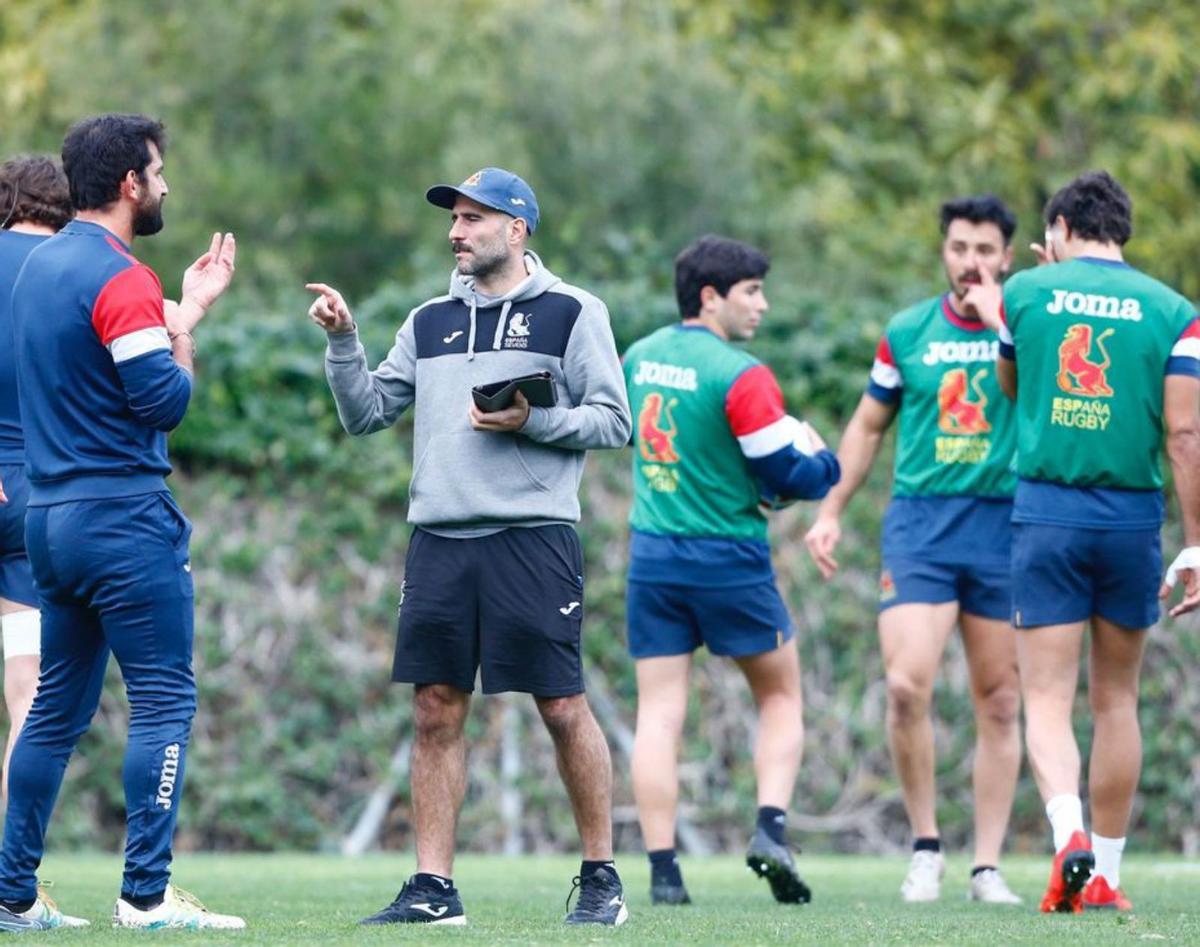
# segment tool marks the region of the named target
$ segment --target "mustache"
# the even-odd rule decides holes
[[[451,248],[452,252],[466,251],[470,252],[470,245],[461,241],[451,241]]]

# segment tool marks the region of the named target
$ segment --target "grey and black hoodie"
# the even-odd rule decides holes
[[[508,527],[577,522],[580,516],[578,492],[587,449],[624,447],[630,439],[631,419],[623,377],[605,305],[596,297],[561,280],[543,267],[536,254],[526,251],[527,279],[502,297],[477,295],[472,278],[453,272],[448,295],[432,299],[412,311],[399,330],[393,348],[374,372],[368,370],[365,352],[355,332],[329,333],[325,369],[345,431],[362,436],[388,427],[415,401],[413,466],[408,521],[443,535],[471,537]],[[544,370],[553,374],[557,392],[557,407],[535,408],[518,434],[472,430],[467,416],[472,387]]]

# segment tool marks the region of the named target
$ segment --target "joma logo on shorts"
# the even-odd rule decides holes
[[[172,799],[178,774],[180,755],[180,747],[178,743],[168,745],[165,749],[155,804],[168,812],[172,807]]]
[[[930,366],[947,363],[956,364],[978,362],[992,362],[998,357],[998,341],[949,341],[945,342],[931,341],[922,359],[923,364]]]
[[[1046,307],[1046,312],[1053,314],[1067,313],[1073,315],[1082,315],[1095,316],[1103,318],[1142,321],[1143,315],[1138,298],[1089,294],[1061,289],[1053,289],[1054,298]]]

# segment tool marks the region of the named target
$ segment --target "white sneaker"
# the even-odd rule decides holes
[[[908,873],[900,889],[904,900],[908,902],[925,902],[938,900],[940,893],[940,882],[945,872],[944,856],[939,852],[920,850],[913,853]]]
[[[247,925],[241,917],[211,913],[190,893],[169,884],[165,891],[163,902],[151,910],[140,910],[122,898],[117,900],[113,915],[113,926],[152,929],[180,928],[193,930],[202,929],[243,929]]]
[[[998,904],[1022,904],[1022,899],[1011,891],[999,870],[991,867],[972,875],[967,900]]]
[[[64,914],[50,897],[39,887],[36,901],[31,907],[17,916],[32,922],[32,930],[45,930],[63,927],[84,927],[89,926],[90,922],[84,919]]]

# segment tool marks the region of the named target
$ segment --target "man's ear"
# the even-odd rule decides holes
[[[700,307],[701,311],[714,307],[721,297],[715,286],[710,285],[706,285],[701,288],[699,295]]]
[[[128,197],[136,202],[139,196],[139,192],[142,182],[137,172],[130,169],[123,178],[120,185],[120,195],[124,197]]]
[[[525,242],[528,235],[528,226],[526,221],[522,218],[513,218],[509,235],[508,242],[513,245]]]
[[[1000,269],[1001,276],[1005,276],[1010,272],[1013,260],[1014,251],[1011,244],[1005,247],[1002,256],[1002,263]]]

